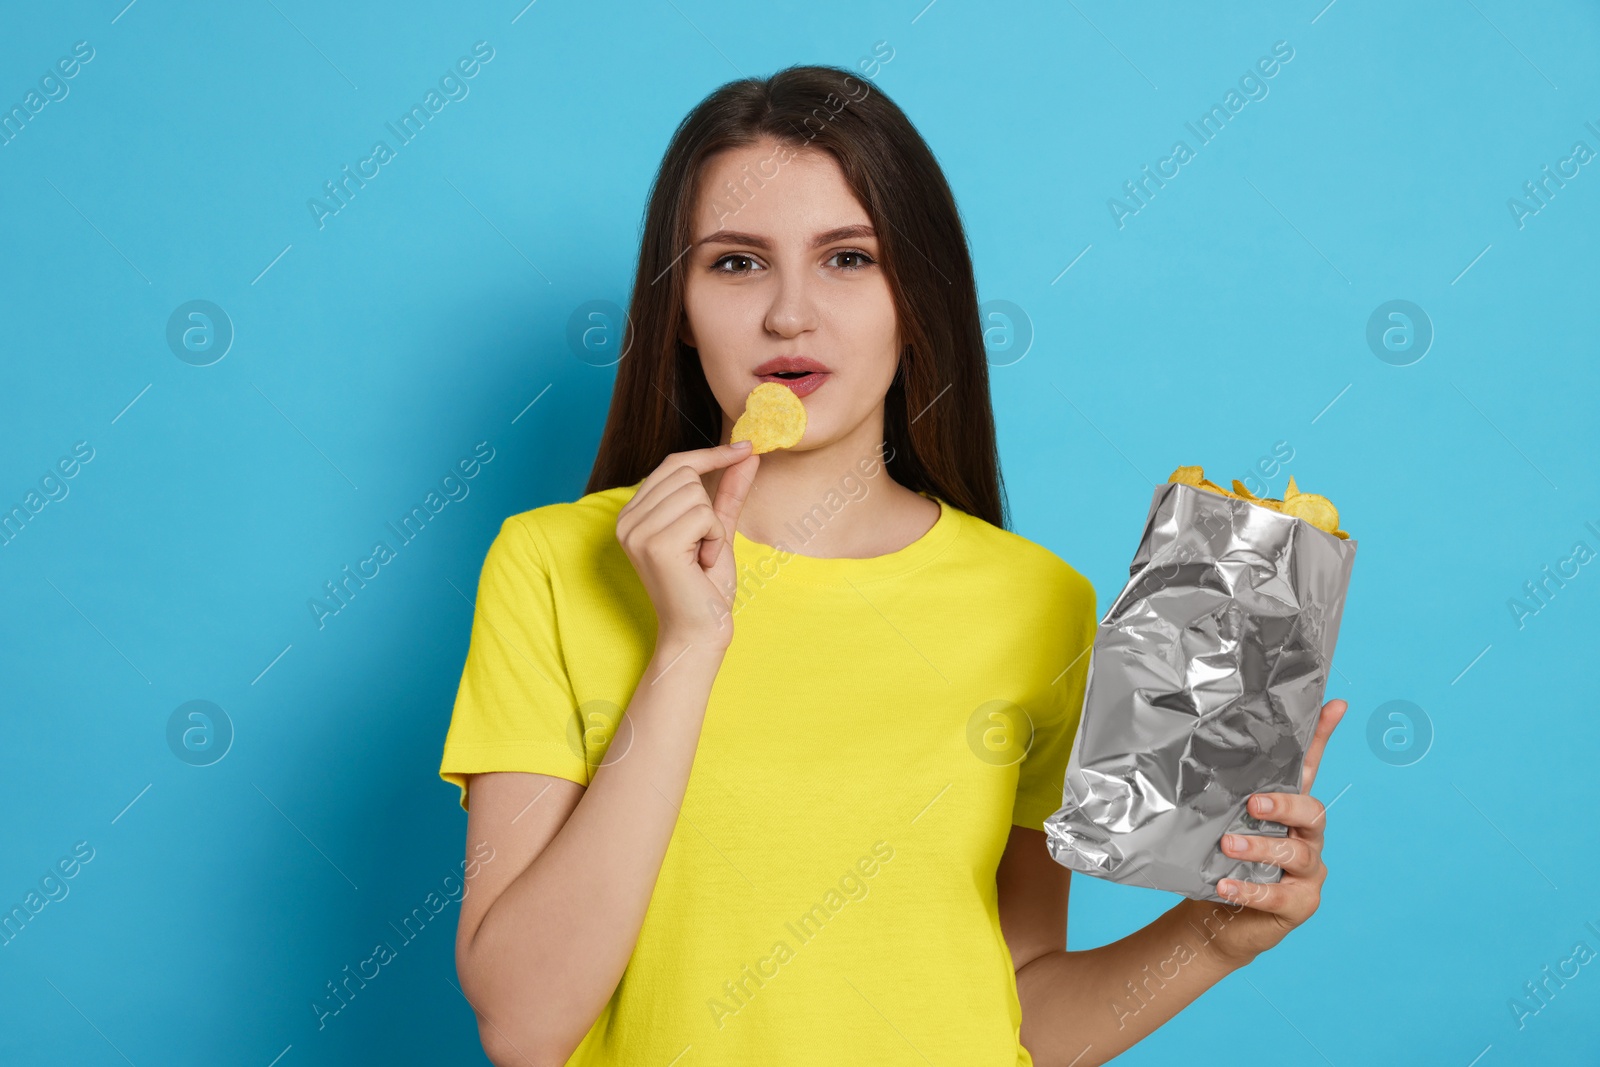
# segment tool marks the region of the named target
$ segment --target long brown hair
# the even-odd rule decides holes
[[[881,261],[893,298],[904,347],[885,405],[886,468],[895,481],[1004,528],[1006,518],[982,332],[971,260],[957,206],[935,157],[903,112],[875,85],[837,66],[795,65],[766,77],[727,82],[690,111],[673,135],[650,192],[620,362],[605,427],[585,493],[634,484],[658,466],[668,453],[717,445],[724,417],[704,377],[697,351],[678,339],[684,315],[685,253],[693,240],[692,217],[705,160],[721,151],[770,139],[794,149],[816,147],[832,154],[879,236]],[[762,180],[747,171],[746,189]]]

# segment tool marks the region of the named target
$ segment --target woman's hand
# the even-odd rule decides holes
[[[1229,900],[1246,906],[1221,925],[1212,944],[1223,956],[1239,966],[1249,963],[1257,954],[1276,945],[1290,931],[1315,913],[1328,870],[1322,860],[1326,808],[1309,794],[1328,739],[1347,709],[1346,700],[1331,700],[1322,707],[1315,733],[1303,762],[1302,793],[1263,793],[1252,796],[1247,807],[1252,814],[1289,826],[1288,837],[1225,835],[1222,842],[1223,852],[1238,859],[1270,863],[1284,869],[1280,882],[1270,884],[1224,879],[1219,882],[1219,894]]]
[[[731,605],[737,588],[731,538],[760,461],[746,442],[670,454],[644,481],[618,514],[616,536],[638,573],[655,610],[658,623],[657,645],[665,636],[676,643],[707,645],[725,650],[732,641]],[[714,504],[700,476],[723,467]]]

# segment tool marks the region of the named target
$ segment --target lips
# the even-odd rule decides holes
[[[798,397],[805,397],[821,387],[831,376],[829,369],[817,361],[807,357],[791,356],[780,356],[765,362],[755,369],[755,375],[763,382],[772,381],[788,386]]]

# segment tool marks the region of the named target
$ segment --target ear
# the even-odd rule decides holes
[[[686,315],[681,318],[678,333],[678,339],[685,345],[691,348],[697,349],[693,336],[692,330],[687,316]]]

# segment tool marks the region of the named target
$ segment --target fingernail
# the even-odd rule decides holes
[[[732,443],[732,448],[747,448],[752,447],[752,442],[747,439]]]
[[[1260,813],[1265,814],[1272,812],[1274,808],[1274,802],[1272,798],[1265,796],[1257,797],[1257,808]]]
[[[1237,851],[1242,848],[1242,839],[1236,835],[1229,834],[1225,836],[1225,844],[1228,849]]]

